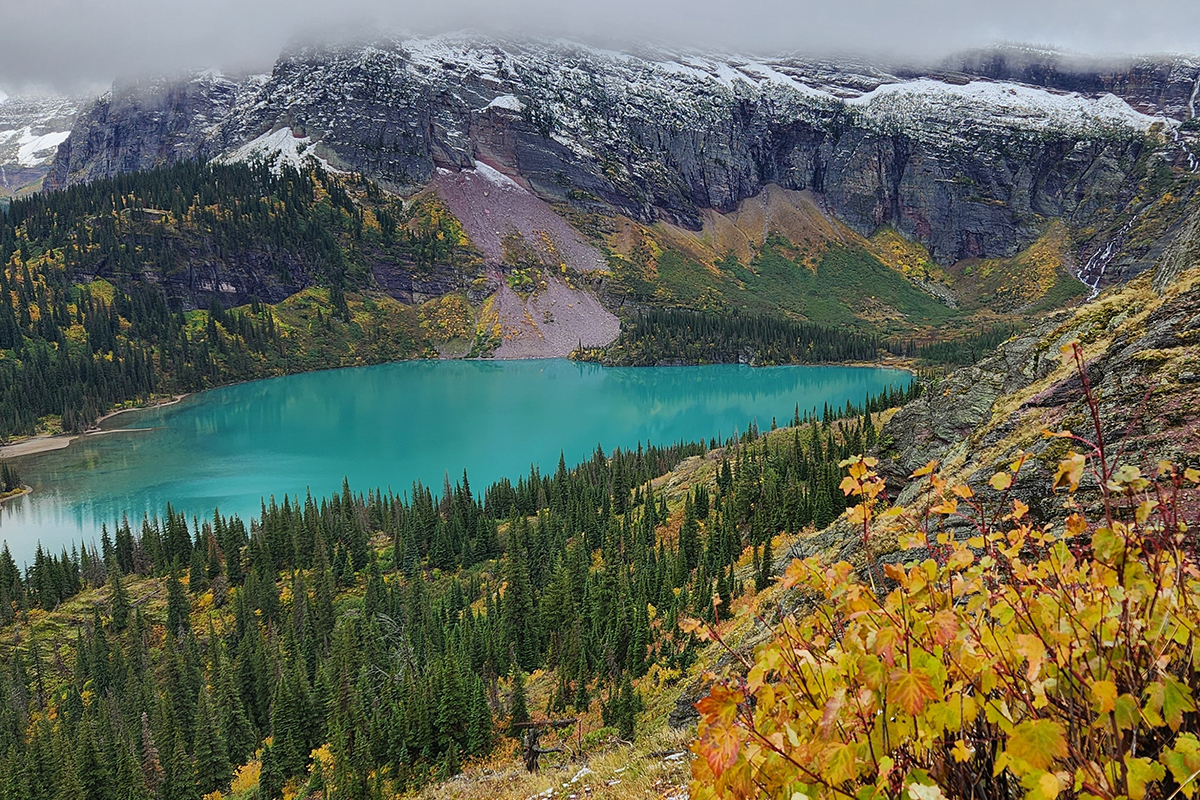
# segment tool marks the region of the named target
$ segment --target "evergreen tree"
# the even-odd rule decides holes
[[[207,689],[201,688],[197,701],[196,719],[194,730],[193,754],[196,786],[197,792],[201,795],[207,794],[220,788],[228,783],[231,777],[230,763],[224,739]]]
[[[128,596],[124,588],[119,569],[115,568],[110,571],[110,610],[113,630],[118,633],[124,631],[128,623],[130,607]]]
[[[636,716],[644,710],[644,704],[641,697],[632,686],[628,674],[624,674],[619,687],[613,694],[609,701],[602,709],[602,715],[605,725],[616,728],[620,737],[628,741],[633,741],[635,736]]]
[[[177,574],[177,567],[173,567],[167,578],[167,617],[166,621],[168,631],[178,636],[184,635],[189,625],[190,605]]]
[[[516,735],[517,726],[530,721],[530,717],[527,705],[524,673],[518,668],[514,668],[509,704],[510,735]]]
[[[82,790],[78,796],[82,800],[109,800],[113,797],[114,789],[110,763],[101,750],[95,736],[94,723],[90,715],[86,715],[80,728],[75,749],[74,760],[79,785]]]
[[[471,692],[466,752],[471,755],[481,755],[490,752],[492,748],[493,732],[493,723],[491,711],[487,701],[483,680],[475,676],[471,682]]]
[[[283,788],[285,776],[276,756],[274,745],[263,746],[261,757],[261,765],[259,781],[259,800],[279,800],[283,795]]]

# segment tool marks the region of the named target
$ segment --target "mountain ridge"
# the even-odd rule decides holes
[[[1134,198],[1148,158],[1182,169],[1198,164],[1189,108],[1179,98],[1200,80],[1200,65],[1185,59],[1139,73],[1140,79],[1097,76],[1077,84],[1101,93],[1095,96],[1060,91],[1066,69],[1016,69],[1010,60],[959,59],[966,71],[906,71],[818,59],[719,56],[680,52],[621,53],[554,40],[494,41],[446,34],[422,40],[381,40],[368,45],[298,48],[282,55],[269,76],[235,79],[206,72],[183,82],[153,81],[115,89],[77,117],[74,133],[60,148],[45,183],[50,188],[185,158],[216,158],[284,126],[313,141],[314,152],[335,168],[357,171],[404,195],[425,188],[441,169],[470,169],[478,159],[520,179],[537,196],[581,210],[623,215],[644,223],[662,219],[697,231],[704,209],[728,212],[770,183],[820,193],[838,217],[864,235],[887,223],[920,244],[942,265],[973,257],[1011,257],[1036,239],[1042,218],[1062,217],[1076,227],[1099,229]],[[988,73],[1039,79],[1050,88],[992,80]]]

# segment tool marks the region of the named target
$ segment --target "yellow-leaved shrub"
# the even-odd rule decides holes
[[[1062,460],[1054,482],[1072,513],[1056,528],[1031,524],[1026,504],[1011,496],[1021,457],[988,481],[998,500],[984,504],[968,486],[947,483],[931,464],[912,476],[929,484],[922,514],[884,509],[873,458],[850,458],[843,490],[861,500],[849,513],[867,537],[884,514],[907,530],[902,544],[915,554],[905,565],[884,564],[881,580],[865,582],[849,563],[823,564],[814,558],[792,562],[781,583],[811,599],[807,612],[786,617],[741,673],[716,682],[700,704],[692,798],[777,797],[793,800],[900,798],[1030,798],[1192,798],[1200,787],[1200,721],[1195,700],[1200,689],[1200,558],[1180,500],[1200,483],[1200,473],[1162,461],[1152,477],[1107,459],[1098,412],[1076,346],[1067,353],[1083,374],[1086,402],[1096,424],[1095,441],[1060,433],[1081,448]],[[1072,501],[1081,483],[1093,485],[1098,499],[1092,520]],[[954,537],[941,523],[953,517],[969,526],[970,537]]]

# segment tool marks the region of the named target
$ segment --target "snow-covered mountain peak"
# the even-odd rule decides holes
[[[846,100],[847,105],[861,112],[869,123],[893,129],[919,130],[925,121],[939,128],[957,121],[992,129],[1010,129],[1081,135],[1096,133],[1146,132],[1154,125],[1174,126],[1177,121],[1141,113],[1110,92],[1091,97],[1074,92],[1058,92],[1019,83],[976,80],[961,84],[925,78],[883,85],[868,93]]]
[[[780,116],[820,117],[851,109],[862,123],[934,137],[957,131],[969,120],[980,130],[1015,128],[1037,133],[1141,133],[1163,118],[1142,112],[1108,91],[1062,91],[1021,81],[930,75],[905,80],[883,68],[861,62],[806,58],[795,55],[772,57],[666,49],[644,46],[621,52],[559,39],[495,40],[465,32],[431,37],[388,40],[332,51],[332,61],[345,65],[352,63],[377,77],[399,76],[449,92],[479,94],[482,108],[505,96],[549,110],[568,129],[574,121],[587,128],[586,116],[607,112],[625,116],[657,106],[664,117],[687,125],[702,122],[716,106],[744,100],[773,103]],[[306,51],[306,60],[330,62],[330,51]]]
[[[705,209],[730,210],[771,183],[824,196],[833,212],[864,232],[889,223],[921,240],[937,258],[1012,254],[1044,216],[1097,214],[1145,146],[1164,148],[1166,160],[1185,162],[1194,133],[1181,123],[1191,117],[1200,77],[1181,59],[1090,70],[1055,54],[1038,51],[977,52],[929,69],[794,54],[764,55],[672,49],[646,45],[617,50],[557,39],[486,38],[469,32],[427,37],[380,37],[368,42],[301,46],[282,55],[269,74],[246,79],[205,72],[172,84],[152,83],[116,91],[81,116],[74,135],[60,147],[47,185],[63,186],[123,169],[142,169],[185,158],[265,159],[278,169],[318,154],[332,166],[370,176],[387,188],[409,194],[435,184],[440,171],[480,173],[476,163],[491,164],[537,198],[603,214],[617,211],[644,222],[663,219],[695,229]]]

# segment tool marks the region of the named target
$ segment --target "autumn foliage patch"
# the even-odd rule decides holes
[[[1060,462],[1054,485],[1070,513],[1059,526],[1032,524],[1025,504],[1011,496],[1024,457],[992,476],[986,503],[968,486],[949,483],[932,463],[912,476],[928,486],[919,510],[888,508],[872,457],[849,458],[843,489],[859,501],[848,513],[862,527],[869,566],[873,529],[899,527],[911,557],[904,566],[885,564],[874,582],[847,563],[825,565],[814,559],[793,562],[781,583],[810,600],[805,611],[786,618],[737,675],[718,681],[701,703],[692,796],[696,798],[760,797],[936,800],[940,798],[1192,798],[1200,787],[1200,721],[1195,700],[1200,689],[1200,566],[1194,536],[1179,511],[1183,494],[1200,485],[1200,472],[1162,461],[1150,476],[1110,455],[1078,346],[1065,353],[1078,367],[1095,433],[1091,439],[1060,432],[1076,449]]]

